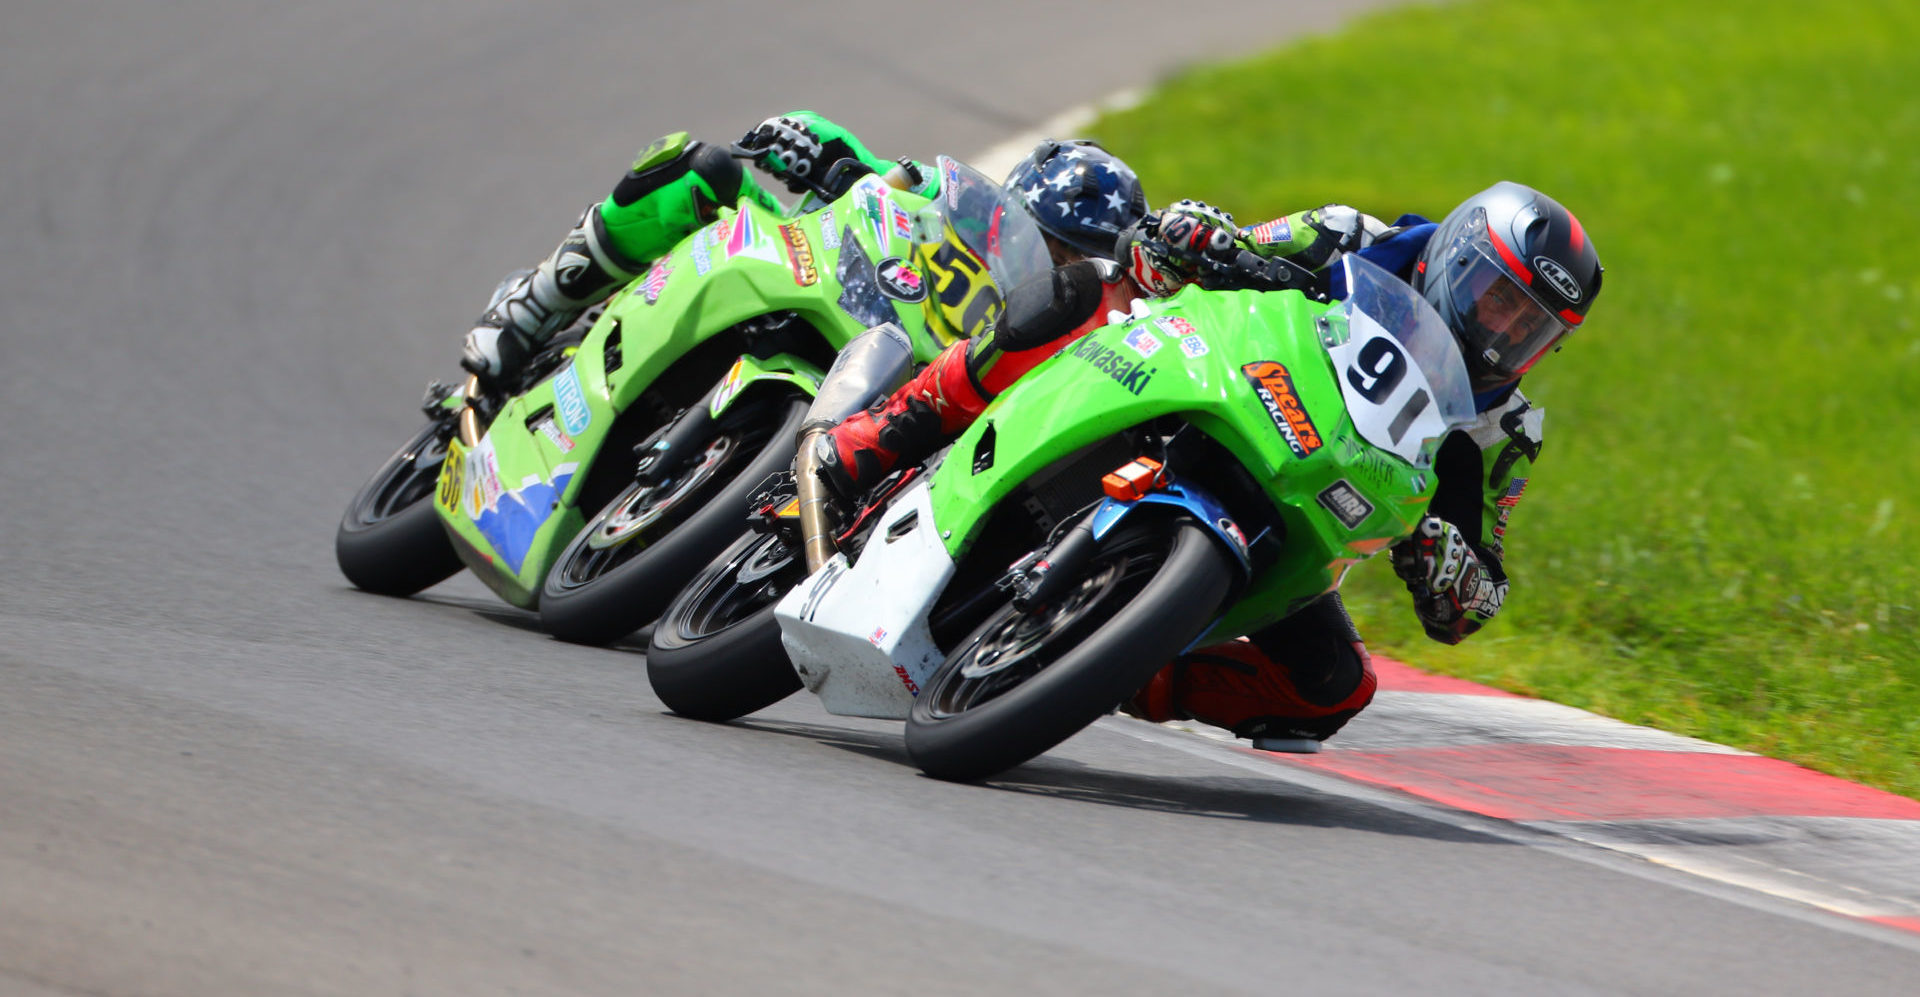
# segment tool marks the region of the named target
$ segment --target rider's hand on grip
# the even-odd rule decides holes
[[[789,116],[778,116],[765,121],[744,136],[738,144],[740,148],[755,153],[754,162],[771,176],[785,181],[789,189],[795,193],[804,193],[811,190],[807,181],[819,168],[824,147],[805,122]]]
[[[1183,200],[1160,212],[1146,216],[1122,237],[1122,261],[1137,284],[1154,296],[1167,296],[1199,278],[1205,261],[1230,262],[1239,250],[1232,217],[1225,212],[1199,201]]]
[[[1417,525],[1412,536],[1391,548],[1390,557],[1395,573],[1406,584],[1413,597],[1416,612],[1430,638],[1452,645],[1474,632],[1498,613],[1509,587],[1506,581],[1495,577],[1457,528],[1436,516],[1427,516]]]

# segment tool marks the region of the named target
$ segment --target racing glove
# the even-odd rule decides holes
[[[811,189],[805,181],[829,164],[822,163],[824,146],[805,121],[791,116],[777,116],[766,120],[745,135],[738,144],[743,149],[756,153],[753,162],[772,177],[784,181],[790,191],[797,194],[808,193]]]
[[[1406,584],[1413,598],[1415,610],[1429,638],[1450,645],[1456,644],[1491,620],[1499,611],[1509,588],[1505,578],[1498,578],[1455,526],[1437,517],[1428,515],[1417,525],[1411,537],[1392,547],[1389,555],[1396,575]]]
[[[1180,200],[1163,211],[1149,214],[1122,235],[1121,259],[1138,286],[1157,297],[1169,296],[1198,278],[1200,261],[1207,256],[1228,260],[1240,248],[1231,214],[1200,201]]]

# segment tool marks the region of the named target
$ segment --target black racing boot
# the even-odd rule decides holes
[[[550,256],[530,271],[523,271],[496,290],[492,304],[466,336],[461,365],[492,388],[518,370],[555,332],[567,326],[586,309],[606,298],[637,275],[643,264],[626,259],[609,245],[598,204],[589,208]]]

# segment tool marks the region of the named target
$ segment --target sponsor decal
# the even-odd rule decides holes
[[[552,418],[539,420],[536,427],[538,432],[546,438],[562,453],[570,452],[576,445],[575,441],[566,435]]]
[[[794,225],[780,225],[779,229],[786,248],[790,267],[793,272],[796,284],[803,287],[812,285],[818,282],[819,276],[814,260],[811,245],[804,231]]]
[[[1350,463],[1352,468],[1360,472],[1375,485],[1384,489],[1391,489],[1403,468],[1376,450],[1364,449]]]
[[[910,237],[912,232],[912,219],[906,210],[896,203],[888,200],[887,205],[890,214],[892,234],[897,237],[904,238]]]
[[[854,189],[860,193],[859,203],[862,211],[867,217],[875,237],[877,251],[885,252],[889,244],[888,230],[889,226],[889,202],[885,193],[887,188],[878,178],[868,175],[857,182]]]
[[[1574,278],[1561,264],[1547,256],[1536,256],[1532,261],[1534,268],[1551,283],[1559,294],[1569,302],[1577,303],[1581,300],[1582,294],[1578,283]]]
[[[751,214],[743,210],[733,218],[732,227],[725,240],[725,254],[729,258],[743,254],[757,244],[758,230]]]
[[[893,668],[905,687],[912,695],[917,696],[920,690],[904,667],[898,664],[894,664]]]
[[[701,230],[693,236],[690,249],[692,259],[698,275],[705,276],[712,268],[711,249],[714,233],[713,226]]]
[[[1127,358],[1122,354],[1088,337],[1083,339],[1069,354],[1073,357],[1087,363],[1136,396],[1141,395],[1158,368],[1148,369],[1143,362]]]
[[[552,378],[556,409],[562,427],[569,436],[579,436],[591,423],[591,413],[583,393],[574,364],[570,363]]]
[[[869,637],[869,643],[878,648],[884,642],[887,632],[883,627],[877,627]]]
[[[653,264],[639,285],[639,292],[646,304],[650,305],[656,303],[671,274],[666,257],[662,257]]]
[[[1181,351],[1188,359],[1196,359],[1209,353],[1209,348],[1192,323],[1179,316],[1162,315],[1155,318],[1152,322],[1165,334],[1179,341]]]
[[[818,216],[820,221],[821,241],[823,248],[830,250],[838,250],[841,245],[841,238],[837,227],[833,208],[829,207],[819,211]]]
[[[714,393],[710,411],[716,414],[725,410],[744,385],[741,378],[746,361],[744,357],[735,361]]]
[[[458,504],[464,488],[465,453],[456,441],[450,443],[443,465],[436,496],[436,504],[452,512],[457,512],[459,508]]]
[[[442,478],[436,500],[442,506],[469,519],[477,519],[497,503],[504,490],[499,478],[497,457],[490,437],[485,437],[473,450],[462,453],[456,447],[450,448],[447,459],[447,472]]]
[[[1273,361],[1258,361],[1242,366],[1243,370],[1279,431],[1296,457],[1304,459],[1323,446],[1323,440],[1303,405],[1287,370],[1283,365]]]
[[[1126,334],[1123,343],[1144,358],[1150,357],[1162,347],[1160,341],[1151,334],[1145,326],[1137,326]]]
[[[1496,521],[1491,531],[1494,539],[1496,552],[1500,551],[1500,544],[1504,539],[1511,511],[1518,504],[1528,484],[1528,478],[1515,478],[1510,484],[1507,490],[1495,503],[1497,510]]]
[[[1292,235],[1288,219],[1284,217],[1253,226],[1245,231],[1248,241],[1257,245],[1272,245],[1292,242]]]
[[[570,463],[557,466],[552,481],[544,481],[536,476],[528,476],[520,488],[499,493],[491,503],[472,517],[476,527],[516,575],[520,571],[536,535],[560,506],[560,500],[579,465]]]
[[[1350,530],[1355,529],[1373,513],[1375,507],[1343,478],[1317,494],[1317,500]]]
[[[904,302],[918,302],[927,298],[927,288],[920,274],[909,264],[900,257],[888,257],[880,262],[877,268],[877,276],[881,292],[887,296]]]
[[[1197,329],[1187,320],[1179,316],[1164,315],[1154,318],[1154,324],[1172,338],[1182,338],[1197,335]]]

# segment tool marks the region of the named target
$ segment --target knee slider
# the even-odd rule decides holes
[[[1079,261],[1053,270],[1045,276],[1031,279],[1017,286],[1008,293],[1000,330],[996,336],[997,343],[1008,352],[1039,347],[1069,333],[1093,316],[1102,304],[1103,288],[1100,267],[1093,261]]]

